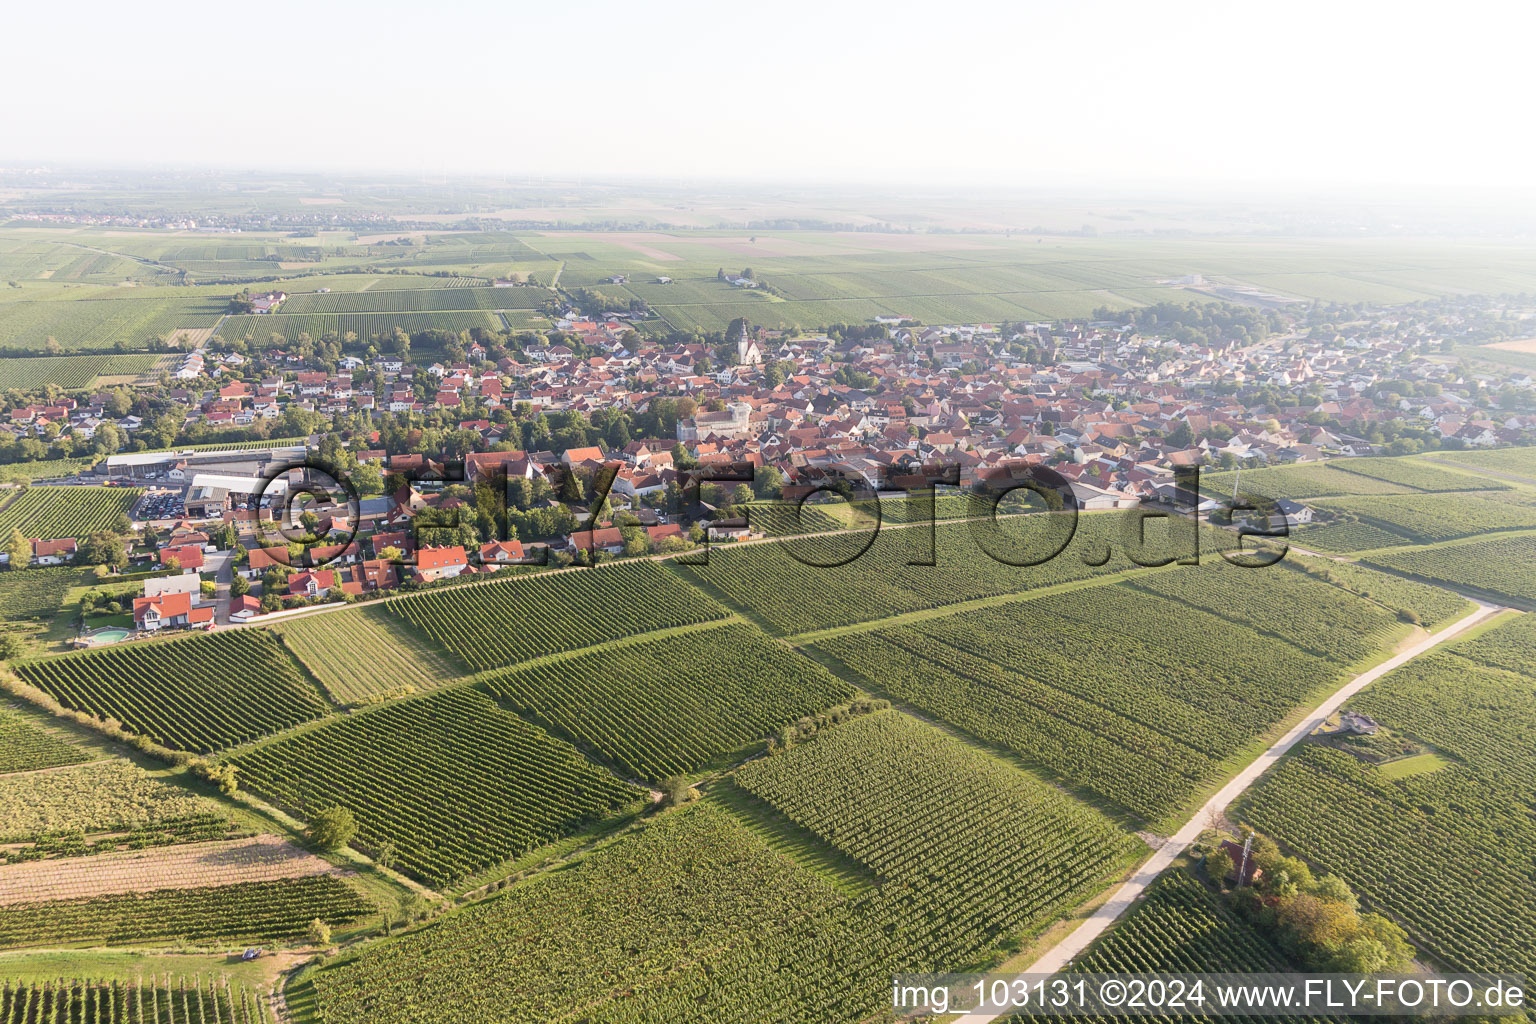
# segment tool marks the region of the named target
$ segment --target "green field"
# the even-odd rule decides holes
[[[14,666],[18,675],[72,709],[114,720],[171,748],[205,753],[246,742],[324,715],[332,709],[300,672],[274,637],[261,630],[243,629],[162,641],[134,643],[22,662]]]
[[[1139,845],[1060,792],[897,712],[883,712],[835,726],[783,755],[753,762],[735,773],[749,805],[718,806],[714,799],[658,817],[626,842],[609,845],[564,870],[542,874],[399,942],[375,945],[321,967],[313,976],[316,1004],[327,1024],[558,1019],[576,1008],[587,1021],[766,1020],[813,1023],[869,1019],[889,1005],[889,977],[894,970],[921,970],[991,959],[1004,938],[1097,890]],[[798,859],[775,848],[740,815],[759,815],[861,865],[882,883],[852,895],[821,872],[822,858]],[[455,994],[477,991],[472,1005]]]
[[[129,512],[142,491],[136,488],[92,487],[30,487],[0,507],[0,536],[9,537],[13,529],[20,528],[27,537],[44,539],[83,538],[93,533],[114,527],[120,516]]]
[[[317,340],[328,333],[344,337],[349,334],[356,335],[361,345],[378,336],[389,337],[397,327],[410,333],[432,330],[455,332],[478,329],[486,331],[499,330],[501,322],[495,314],[484,310],[456,310],[443,312],[374,313],[237,315],[229,317],[219,329],[219,336],[229,340],[243,340],[249,344],[264,345],[277,334],[285,345],[294,342],[304,333]]]
[[[280,308],[279,315],[312,314],[372,313],[377,314],[407,312],[512,309],[537,309],[555,297],[549,289],[528,287],[508,288],[470,288],[461,287],[426,290],[389,289],[358,292],[304,293],[292,295]]]
[[[371,607],[303,617],[280,624],[278,630],[287,646],[299,660],[327,689],[333,699],[342,704],[365,704],[434,688],[458,678],[463,672],[429,645],[419,640],[381,608]]]
[[[0,990],[0,1024],[34,1024],[41,1021],[102,1022],[133,1021],[171,1024],[175,1021],[224,1022],[228,1024],[267,1024],[274,1019],[263,994],[223,977],[178,977],[173,982],[168,976],[162,979],[141,977],[132,981],[51,978],[43,982],[4,982]]]
[[[650,631],[723,619],[725,610],[649,561],[551,574],[495,580],[488,583],[447,588],[388,602],[388,610],[477,671],[507,665],[539,656],[583,648]]]
[[[601,648],[586,654],[489,675],[484,684],[509,707],[538,721],[549,723],[578,745],[617,766],[623,774],[654,780],[693,770],[712,757],[765,737],[777,728],[853,696],[852,689],[818,665],[744,625],[727,625],[645,643]]]
[[[446,885],[556,839],[637,799],[641,792],[587,763],[574,749],[502,709],[479,691],[460,689],[383,705],[258,749],[233,760],[250,788],[303,818],[335,804],[351,809],[358,820],[360,845],[376,852],[385,841],[396,846],[400,868],[434,885]]]
[[[1536,575],[1532,574],[1531,567],[1536,556],[1536,536],[1522,535],[1467,542],[1458,542],[1438,547],[1406,549],[1368,557],[1369,564],[1450,586],[1466,588],[1500,599],[1513,601],[1524,606],[1536,604]]]
[[[0,706],[0,774],[49,768],[81,763],[90,760],[93,755],[56,732],[43,729],[10,710]]]
[[[127,761],[112,759],[48,771],[0,776],[0,841],[11,843],[27,842],[49,835],[129,832],[222,812],[220,804],[154,777]]]
[[[177,330],[213,328],[227,304],[215,298],[168,299],[164,298],[134,298],[127,289],[121,298],[8,302],[0,319],[0,348],[42,352],[49,337],[55,338],[62,350],[122,351],[144,351],[159,339],[172,337]]]

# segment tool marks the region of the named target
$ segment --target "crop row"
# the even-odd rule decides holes
[[[17,674],[72,709],[120,721],[126,727],[172,748],[206,753],[242,743],[324,715],[330,710],[313,685],[304,680],[288,654],[272,635],[262,630],[242,629],[172,640],[122,645],[17,663]]]
[[[889,1008],[889,975],[987,961],[1007,938],[1095,890],[1137,845],[1088,808],[931,727],[887,711],[833,726],[782,755],[751,762],[736,777],[778,828],[858,859],[881,875],[881,884],[849,897],[816,870],[772,847],[763,832],[712,799],[658,818],[638,835],[593,853],[575,870],[551,872],[401,941],[369,948],[337,968],[316,975],[317,1001],[325,1024],[423,1024],[561,1019],[575,1014],[596,1024],[697,1020],[734,1024],[771,1020],[794,1024],[874,1019]]]
[[[1334,667],[1284,642],[1179,603],[1120,586],[1104,586],[1057,597],[1000,606],[905,626],[823,639],[816,643],[869,680],[869,686],[1007,749],[1152,821],[1173,812],[1218,771],[1223,761],[1335,676]]]
[[[263,995],[228,979],[178,978],[173,982],[169,975],[160,980],[52,980],[44,982],[6,981],[0,984],[0,1024],[43,1024],[59,1022],[86,1024],[180,1024],[268,1024],[274,1019]]]
[[[386,841],[396,848],[401,868],[434,885],[444,885],[558,838],[638,797],[639,791],[596,768],[565,743],[522,721],[475,690],[455,690],[385,705],[313,729],[234,759],[247,785],[303,818],[337,804],[352,810],[357,820],[360,845],[377,852]]]
[[[477,329],[491,331],[499,329],[500,321],[491,312],[483,310],[454,310],[437,312],[237,315],[228,318],[219,329],[219,335],[227,340],[243,340],[251,344],[265,345],[274,333],[282,338],[284,344],[294,343],[304,333],[317,340],[328,334],[344,339],[351,333],[363,344],[377,336],[389,337],[397,327],[411,334],[432,330],[455,332]]]
[[[725,610],[650,561],[592,569],[508,579],[433,591],[389,602],[390,610],[476,670],[503,666],[542,655],[587,647],[646,632],[724,618]]]
[[[1399,535],[1402,539],[1391,543],[1421,542],[1429,543],[1494,531],[1536,527],[1536,508],[1511,502],[1460,494],[1437,494],[1364,497],[1328,502],[1329,509]]]
[[[62,737],[39,728],[12,711],[0,707],[0,774],[21,771],[27,771],[80,763],[91,759],[91,754]]]
[[[463,674],[429,645],[417,639],[405,624],[394,619],[380,607],[368,607],[293,619],[279,627],[285,643],[339,703],[370,703],[392,696],[432,689]]]
[[[1465,599],[1447,590],[1370,568],[1362,564],[1299,556],[1293,552],[1287,560],[1288,564],[1341,588],[1383,605],[1427,628],[1432,628],[1469,610],[1471,606]]]
[[[30,842],[49,835],[126,833],[220,811],[219,805],[184,788],[163,782],[126,760],[113,759],[43,772],[0,776],[0,843]]]
[[[853,689],[816,664],[745,625],[728,625],[643,643],[597,650],[551,663],[511,669],[487,677],[486,686],[516,710],[555,726],[580,746],[592,750],[619,767],[627,775],[655,780],[693,770],[715,755],[764,737],[773,729],[851,697]]]
[[[67,591],[82,580],[82,572],[77,568],[62,566],[0,572],[0,619],[13,623],[25,620],[52,619],[59,611]]]
[[[84,356],[0,358],[0,390],[37,390],[52,384],[67,390],[87,388],[102,371],[108,357],[103,355]]]
[[[555,296],[549,289],[531,287],[505,288],[474,288],[460,287],[416,290],[400,289],[360,292],[305,293],[292,296],[282,307],[283,314],[396,313],[424,311],[516,309],[536,309]]]
[[[1465,970],[1527,972],[1536,967],[1536,890],[1530,884],[1530,854],[1487,839],[1502,823],[1449,806],[1429,809],[1404,798],[1407,794],[1350,755],[1310,746],[1276,767],[1250,795],[1245,817],[1264,832],[1326,871],[1347,875],[1356,891],[1375,909],[1400,920],[1436,958]]]
[[[1436,466],[1417,459],[1405,458],[1371,458],[1336,459],[1327,464],[1330,468],[1363,476],[1376,480],[1428,492],[1447,492],[1477,490],[1507,490],[1510,486],[1503,482]]]
[[[1117,514],[1080,516],[1068,547],[1053,557],[1046,557],[1067,538],[1073,522],[1066,516],[1041,513],[993,523],[989,518],[939,525],[931,531],[920,527],[881,530],[871,541],[869,530],[856,530],[830,537],[788,539],[781,543],[712,551],[708,565],[678,567],[687,576],[708,584],[782,633],[791,634],[850,624],[1110,574],[1137,567],[1126,556],[1121,530],[1131,519]],[[1023,566],[1008,563],[1041,559],[1040,564]],[[1161,550],[1161,544],[1153,539],[1149,547]]]
[[[1536,536],[1511,536],[1431,548],[1397,551],[1367,558],[1369,563],[1415,576],[1465,587],[1526,603],[1536,602],[1536,574],[1531,573],[1531,565],[1536,562]]]
[[[334,876],[313,877],[205,888],[117,894],[81,899],[0,905],[0,949],[66,943],[121,944],[130,942],[176,940],[192,942],[277,940],[302,935],[315,918],[338,924],[363,916],[373,909],[354,889]]]
[[[43,539],[82,538],[94,532],[112,528],[120,516],[128,512],[142,492],[138,489],[94,487],[30,487],[0,509],[0,537],[9,537],[13,529],[19,528],[26,537]]]

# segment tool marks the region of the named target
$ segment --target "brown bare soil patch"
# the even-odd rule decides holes
[[[264,835],[229,841],[188,844],[57,860],[40,860],[0,866],[0,905],[49,900],[75,899],[127,892],[144,892],[167,889],[200,888],[341,873],[339,869],[278,836]]]

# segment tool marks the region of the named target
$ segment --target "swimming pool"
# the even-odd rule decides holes
[[[96,646],[112,644],[124,640],[130,635],[128,630],[117,628],[108,628],[96,632],[85,638],[90,646]]]

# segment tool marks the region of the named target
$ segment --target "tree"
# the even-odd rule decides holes
[[[128,558],[121,539],[118,534],[108,531],[99,531],[88,536],[81,545],[78,557],[81,563],[107,566],[114,569],[120,569],[127,564]]]
[[[682,776],[674,775],[662,780],[661,784],[666,806],[671,807],[679,806],[699,798],[699,792],[689,784],[688,780]]]
[[[22,645],[13,633],[0,633],[0,660],[11,660],[22,654]]]
[[[174,556],[170,556],[164,559],[163,565],[165,569],[173,573],[178,572],[181,568],[180,559]]]
[[[323,850],[331,851],[338,850],[348,845],[358,832],[354,815],[348,808],[333,806],[317,813],[312,819],[306,832],[307,838]]]
[[[397,857],[397,852],[394,844],[391,840],[385,839],[378,844],[374,858],[375,863],[379,866],[386,869],[394,867]]]
[[[320,918],[314,918],[309,926],[306,935],[307,941],[314,946],[328,947],[331,943],[331,927]]]
[[[31,542],[23,535],[19,528],[13,528],[11,535],[5,545],[4,550],[9,556],[11,569],[22,569],[30,565],[32,554]]]
[[[1236,867],[1232,857],[1225,851],[1220,849],[1208,855],[1205,861],[1206,871],[1211,880],[1219,884],[1223,882],[1235,873]]]
[[[230,587],[230,594],[231,598],[236,598],[247,595],[251,588],[248,580],[243,576],[238,573],[236,573],[231,580]]]

